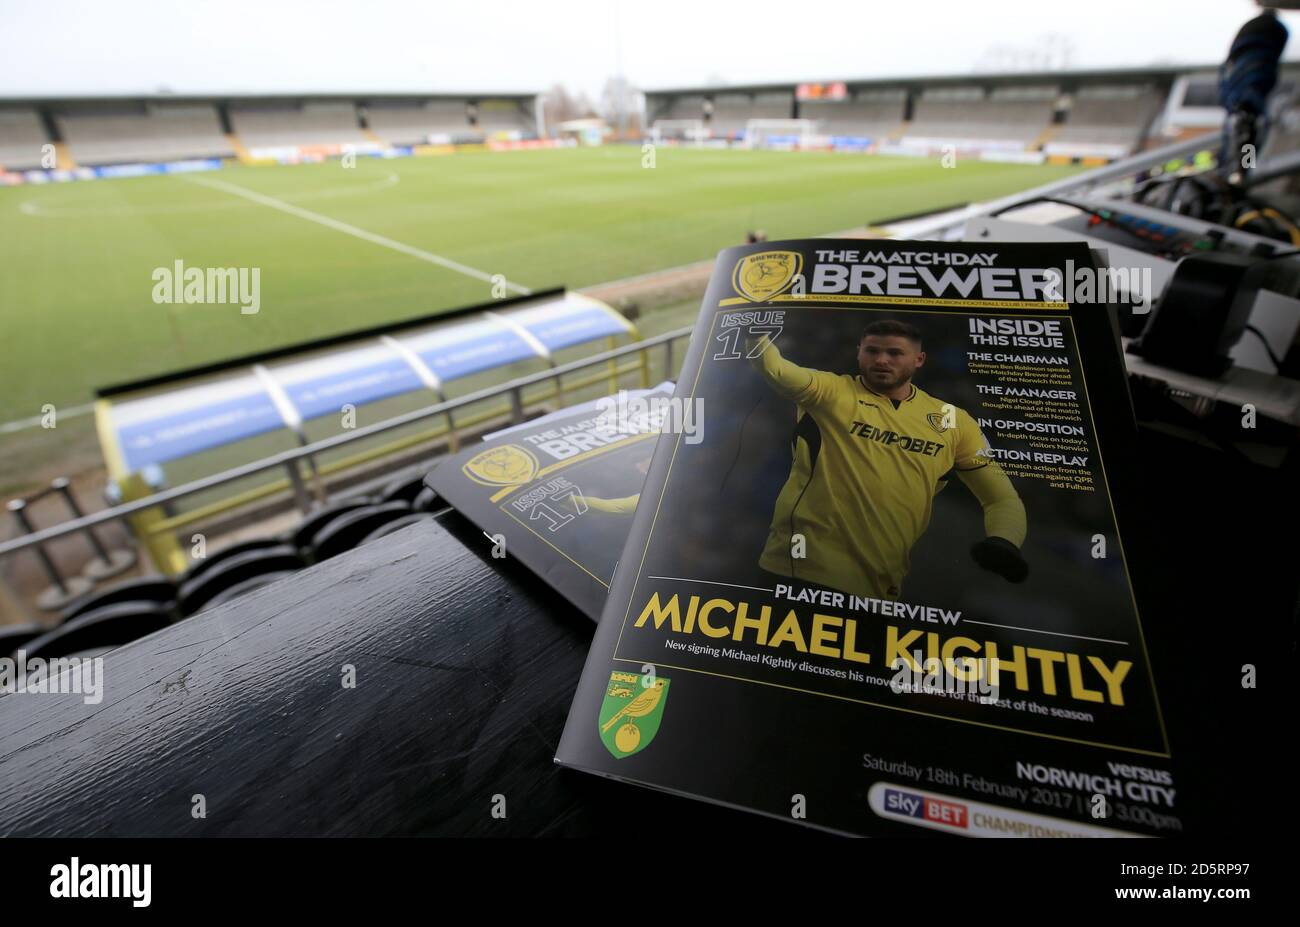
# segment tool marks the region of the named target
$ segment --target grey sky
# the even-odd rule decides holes
[[[1016,57],[991,54],[996,47],[1042,52],[1048,34],[1067,37],[1074,68],[1220,61],[1239,25],[1259,11],[1251,0],[1090,0],[1085,4],[1030,0],[858,0],[715,2],[708,0],[486,0],[463,2],[389,0],[0,0],[0,95],[151,93],[163,85],[178,93],[417,90],[540,90],[558,82],[595,97],[607,77],[621,69],[638,86],[649,89],[703,84],[715,75],[730,83],[967,72]],[[1286,56],[1300,58],[1300,38],[1293,38]],[[1295,33],[1300,16],[1286,13],[1283,20]]]

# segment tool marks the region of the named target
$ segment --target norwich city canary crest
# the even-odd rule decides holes
[[[539,464],[532,452],[521,446],[510,444],[489,449],[477,454],[463,465],[462,469],[466,476],[478,483],[491,486],[514,486],[531,481],[538,474]]]
[[[733,274],[733,285],[736,291],[752,301],[759,302],[768,300],[783,292],[799,273],[802,267],[802,254],[783,250],[750,254],[738,261]]]
[[[645,685],[641,676],[632,672],[612,671],[599,715],[598,726],[602,742],[615,758],[620,759],[638,752],[649,744],[658,732],[668,692],[669,679],[657,676],[649,686]]]

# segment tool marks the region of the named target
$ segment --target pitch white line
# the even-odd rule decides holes
[[[126,217],[195,213],[229,209],[250,208],[248,203],[222,201],[218,203],[190,204],[174,204],[155,206],[136,206],[128,205],[104,208],[47,208],[38,200],[25,200],[18,205],[18,210],[25,215],[44,219]],[[297,201],[314,201],[362,195],[397,185],[400,181],[400,175],[390,171],[385,178],[375,182],[288,195],[283,195],[285,199]]]
[[[0,424],[0,434],[15,432],[40,425],[44,419],[43,415]],[[94,410],[93,404],[88,404],[64,410],[56,408],[56,418],[71,418],[86,414]]]
[[[341,221],[239,186],[210,178],[188,175],[179,179],[235,195],[340,232],[482,281],[492,283],[494,275],[432,253],[368,231]],[[503,279],[505,288],[524,295],[531,293],[530,288]]]

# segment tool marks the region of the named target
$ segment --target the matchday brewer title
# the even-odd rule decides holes
[[[986,300],[1061,301],[1062,273],[1054,268],[1013,268],[996,266],[999,255],[993,251],[980,253],[829,249],[815,251],[818,263],[814,266],[808,290],[810,295],[861,295],[981,299]]]

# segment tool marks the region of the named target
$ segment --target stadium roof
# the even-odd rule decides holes
[[[1127,84],[1143,82],[1171,83],[1178,77],[1194,73],[1218,72],[1219,63],[1197,65],[1172,65],[1088,70],[953,74],[922,76],[850,79],[828,78],[817,81],[787,81],[774,83],[722,85],[651,89],[644,91],[647,95],[661,96],[777,92],[791,90],[803,83],[844,83],[849,90],[912,89],[948,86],[992,85],[1005,86],[1099,84]],[[1282,62],[1283,69],[1290,72],[1300,71],[1300,59]]]
[[[447,92],[376,91],[372,92],[355,92],[319,93],[315,92],[260,94],[238,93],[204,93],[200,94],[154,93],[101,95],[0,96],[0,105],[70,105],[101,104],[116,105],[172,102],[187,103],[277,103],[324,102],[364,102],[438,100],[533,100],[541,91]]]

